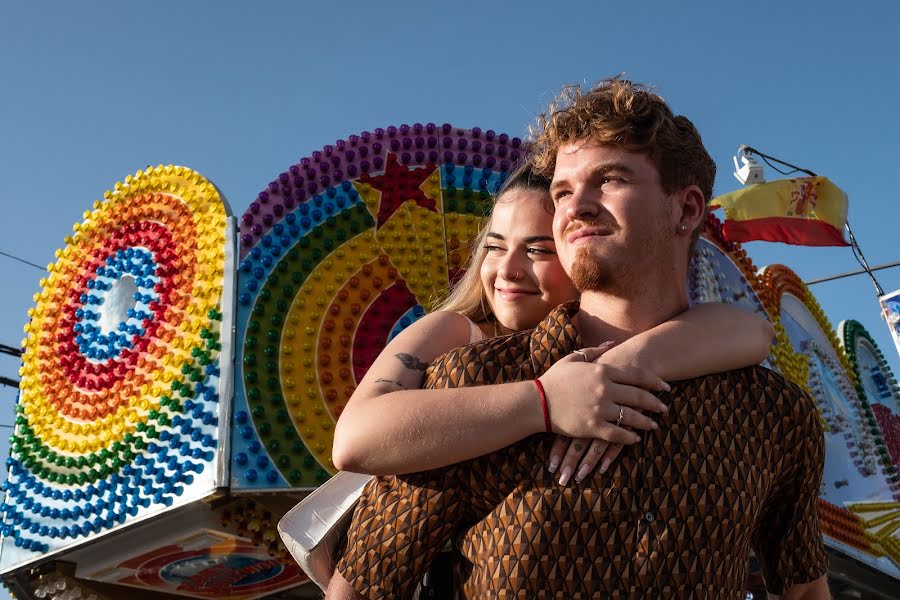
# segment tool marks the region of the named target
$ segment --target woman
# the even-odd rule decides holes
[[[411,325],[387,345],[359,384],[336,425],[333,452],[334,465],[341,470],[381,475],[414,472],[449,465],[497,450],[546,429],[537,389],[533,381],[472,388],[420,390],[426,366],[446,351],[487,338],[533,328],[555,307],[578,296],[557,258],[551,230],[552,214],[548,180],[534,174],[527,164],[511,174],[498,194],[493,213],[478,237],[469,269],[440,308]],[[651,392],[669,388],[661,378],[683,379],[758,363],[766,357],[775,331],[767,320],[721,303],[697,307],[615,347],[609,343],[573,354],[556,363],[540,379],[547,393],[553,430],[559,434],[547,469],[560,472],[559,483],[566,486],[573,474],[579,482],[599,464],[604,473],[624,444],[634,443],[640,438],[626,427],[645,431],[658,425],[643,412],[662,412],[667,409]],[[599,406],[614,422],[623,406],[622,428],[608,421],[592,429],[587,416]],[[329,597],[353,597],[349,585],[339,576],[330,578]],[[303,548],[302,566],[315,562],[309,555],[319,551]],[[320,570],[316,583],[328,583]],[[320,520],[323,511],[310,511]],[[334,546],[335,527],[328,548]]]

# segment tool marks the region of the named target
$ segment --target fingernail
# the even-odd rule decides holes
[[[651,427],[653,430],[657,430],[659,428],[658,424],[654,421],[651,422]]]
[[[552,455],[549,462],[548,469],[549,473],[555,473],[560,463],[561,459],[558,455]]]
[[[662,382],[662,389],[665,391],[671,391],[671,386],[666,382]]]
[[[580,483],[588,474],[590,469],[589,469],[588,465],[582,465],[579,469],[575,477],[576,483]]]
[[[641,441],[641,437],[638,435],[634,435],[633,437],[634,443],[637,443]]]
[[[659,412],[660,412],[664,413],[668,411],[668,406],[662,403],[660,403],[659,408]]]
[[[599,470],[601,474],[606,474],[607,471],[611,463],[608,459],[604,459],[602,462]]]
[[[568,482],[570,478],[572,473],[572,469],[569,465],[565,465],[562,470],[559,479],[559,485],[565,486]]]

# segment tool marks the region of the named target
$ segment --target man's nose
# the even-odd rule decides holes
[[[597,216],[599,212],[599,203],[598,199],[582,190],[576,190],[569,198],[566,207],[566,215],[569,220],[580,220],[591,219]]]

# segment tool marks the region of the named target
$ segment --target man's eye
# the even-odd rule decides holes
[[[555,202],[558,202],[571,194],[570,192],[566,191],[560,191],[555,194],[553,198]]]

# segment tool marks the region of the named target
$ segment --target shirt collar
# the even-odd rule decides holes
[[[549,367],[562,358],[582,346],[578,323],[579,302],[573,301],[559,305],[551,311],[548,315],[533,331],[530,337],[530,352],[532,365],[536,376],[543,374]]]

